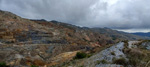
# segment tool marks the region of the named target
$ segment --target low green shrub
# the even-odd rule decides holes
[[[40,66],[32,65],[30,66],[33,67],[38,67]]]
[[[99,61],[103,64],[107,64],[108,62],[105,60],[104,60]]]
[[[101,63],[100,60],[97,60],[96,63],[97,65]]]
[[[111,55],[117,55],[113,52],[111,52]]]
[[[88,54],[87,56],[88,58],[92,56],[92,54]]]
[[[75,55],[75,59],[82,59],[87,57],[88,55],[86,53],[82,52],[77,52],[76,57]]]
[[[107,61],[103,59],[104,60],[98,60],[97,59],[96,64],[107,64],[108,62]]]
[[[85,67],[82,65],[80,66],[78,67]]]
[[[0,67],[8,67],[5,62],[0,62]]]

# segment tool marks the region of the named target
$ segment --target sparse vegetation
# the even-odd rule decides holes
[[[140,42],[135,44],[138,48],[143,49],[148,49],[145,47],[147,46],[142,44],[146,44],[150,43],[150,40],[141,40]]]
[[[133,66],[137,66],[139,62],[140,64],[140,61],[136,58],[129,58],[129,64]]]
[[[120,59],[115,59],[113,60],[113,64],[118,64],[126,66],[127,64],[127,62],[125,58],[118,58]]]
[[[129,64],[135,67],[137,66],[141,66],[144,65],[142,66],[146,65],[146,64],[150,59],[149,54],[150,56],[150,53],[146,50],[136,49],[138,50],[133,51],[132,49],[127,55],[127,56],[129,59]]]
[[[98,61],[97,59],[96,64],[100,64],[101,63],[99,59]]]
[[[124,40],[121,42],[128,43],[128,40]]]
[[[102,60],[100,62],[103,64],[109,63],[105,60]]]
[[[98,60],[97,59],[96,64],[107,64],[108,62],[107,61],[103,59],[104,60]]]
[[[87,56],[88,58],[92,56],[92,54],[88,54]]]
[[[111,52],[111,55],[117,55],[113,52]]]
[[[143,41],[142,41],[138,43],[137,43],[133,45],[137,45],[139,47],[137,48],[133,48],[131,49],[127,47],[124,47],[123,51],[126,55],[129,60],[128,61],[128,65],[131,65],[133,67],[138,67],[136,66],[142,67],[146,65],[146,62],[147,64],[150,59],[149,55],[150,55],[149,51],[145,49],[142,48],[141,44],[147,42],[149,42],[149,40],[145,40]]]
[[[128,48],[128,40],[125,40],[121,42],[124,42],[124,47],[127,48]]]
[[[109,44],[102,47],[98,48],[95,48],[95,49],[90,52],[92,53],[96,53],[106,49],[112,46],[113,46],[113,44]]]

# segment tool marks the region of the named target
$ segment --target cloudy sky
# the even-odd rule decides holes
[[[150,0],[0,0],[0,9],[3,10],[9,11],[18,15],[25,18],[34,19],[45,19],[50,21],[51,20],[55,20],[68,23],[73,24],[80,26],[93,27],[107,27],[111,28],[125,31],[130,32],[150,32]]]

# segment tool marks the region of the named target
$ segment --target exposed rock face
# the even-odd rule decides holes
[[[125,67],[122,65],[110,64],[98,64],[100,65],[96,65],[96,67]]]
[[[89,58],[87,60],[85,64],[85,66],[90,67],[94,67],[94,66],[98,67],[98,66],[103,67],[107,66],[105,67],[114,66],[112,65],[107,65],[101,64],[97,64],[98,61],[100,61],[104,60],[109,63],[112,63],[114,58],[117,59],[122,58],[126,58],[126,57],[122,50],[123,50],[124,46],[124,43],[122,42],[119,43],[111,47],[104,50]],[[120,65],[114,65],[118,67]]]
[[[128,48],[137,48],[137,46],[133,44],[136,44],[140,42],[141,41],[129,41],[128,44]]]
[[[143,48],[148,49],[146,50],[150,50],[150,42],[144,42],[146,43],[142,43]]]

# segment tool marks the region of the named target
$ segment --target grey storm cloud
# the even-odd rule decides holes
[[[22,17],[32,19],[45,19],[50,21],[51,20],[55,20],[64,22],[81,26],[94,27],[107,27],[117,29],[134,29],[132,28],[139,29],[148,29],[146,28],[150,29],[150,0],[0,0],[0,9],[12,12]]]

